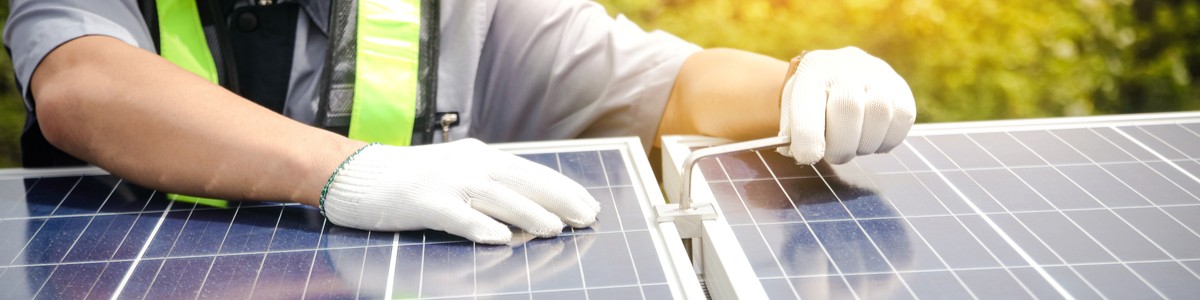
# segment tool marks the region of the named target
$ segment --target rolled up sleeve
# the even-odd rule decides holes
[[[59,46],[69,41],[83,36],[94,35],[109,36],[149,51],[154,51],[154,46],[136,2],[132,0],[115,1],[91,0],[13,0],[4,33],[4,43],[10,52],[17,81],[28,110],[32,110],[33,105],[28,86],[33,73],[47,54]]]
[[[484,48],[475,93],[476,122],[472,127],[472,135],[491,141],[507,141],[638,135],[646,146],[651,146],[677,74],[686,59],[702,48],[662,31],[645,31],[623,16],[612,17],[598,4],[585,1],[499,1]]]

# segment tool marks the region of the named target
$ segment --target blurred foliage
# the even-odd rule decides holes
[[[0,57],[0,168],[20,167],[19,137],[25,121],[24,105],[15,86],[14,75],[12,71],[12,63],[6,54]],[[0,1],[0,18],[7,20],[9,1]],[[1,30],[4,25],[0,25]]]
[[[785,60],[807,49],[827,49],[855,45],[887,61],[910,83],[919,104],[919,122],[929,122],[1187,110],[1200,109],[1200,1],[1170,0],[1088,0],[1066,1],[1009,0],[849,0],[789,1],[784,0],[599,0],[612,13],[624,14],[645,28],[663,29],[705,47],[728,47],[758,52]],[[17,147],[24,118],[23,107],[12,80],[11,63],[7,57],[0,59],[0,168],[19,165]],[[0,1],[0,16],[7,18],[8,1]]]
[[[1060,1],[1022,0],[827,0],[805,1],[762,0],[600,0],[610,12],[623,14],[647,29],[661,29],[705,47],[728,47],[752,51],[787,60],[806,49],[829,49],[855,45],[887,61],[908,81],[918,102],[919,122],[930,122],[1083,115],[1200,109],[1200,1],[1164,1],[1098,0]]]

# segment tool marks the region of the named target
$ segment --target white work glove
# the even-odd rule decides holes
[[[777,151],[786,156],[792,157],[800,164],[814,164],[824,157],[829,163],[840,164],[848,162],[857,155],[888,152],[902,142],[915,121],[916,109],[913,95],[907,84],[886,62],[855,47],[812,51],[792,60],[781,98],[780,136],[791,136],[791,147],[780,147]]]
[[[381,145],[367,146],[349,158],[331,179],[322,202],[324,215],[334,224],[365,230],[394,231],[429,229],[444,231],[481,243],[502,244],[511,240],[512,232],[497,220],[504,221],[539,237],[550,237],[559,234],[564,226],[587,227],[595,223],[600,205],[582,186],[554,170],[493,148],[475,139],[466,139],[448,143],[424,146],[400,147]]]

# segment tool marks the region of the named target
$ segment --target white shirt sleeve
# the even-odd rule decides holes
[[[471,112],[472,123],[468,135],[490,142],[638,135],[645,146],[651,145],[677,73],[686,59],[702,48],[661,31],[646,32],[623,16],[611,17],[596,3],[577,0],[562,1],[498,1],[480,57]]]
[[[10,15],[4,31],[4,43],[9,48],[18,83],[27,106],[31,105],[28,92],[28,83],[35,69],[49,52],[66,42],[87,35],[100,35],[112,37],[153,52],[154,45],[138,8],[137,2],[133,0],[107,1],[85,0],[11,0]]]

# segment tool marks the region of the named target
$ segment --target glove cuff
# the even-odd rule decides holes
[[[782,87],[780,90],[780,95],[775,99],[778,101],[777,106],[782,107],[783,103],[782,104],[783,95],[787,90],[787,86],[793,76],[796,72],[799,66],[803,59],[809,52],[808,50],[804,50],[798,55],[792,58],[789,62],[789,67],[782,82]]]
[[[366,145],[360,148],[347,157],[335,170],[328,179],[321,191],[321,194],[319,200],[319,208],[322,216],[326,216],[325,203],[330,187],[339,173],[364,150],[369,147],[380,145],[381,143],[375,142]]]
[[[789,68],[785,76],[785,81],[791,78],[794,74],[798,68],[798,67],[803,60],[803,58],[809,53],[808,49],[800,52],[801,53],[789,60]]]

